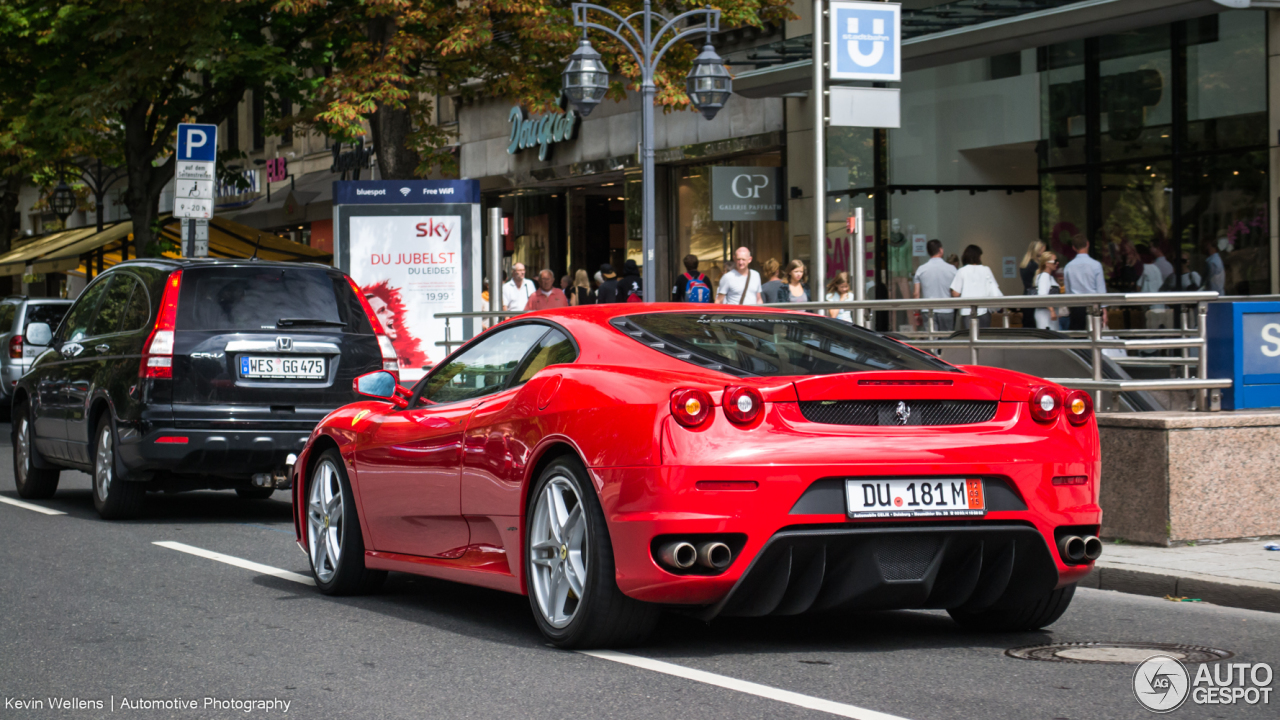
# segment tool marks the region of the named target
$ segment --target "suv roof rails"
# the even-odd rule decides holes
[[[19,294],[13,294],[5,297],[4,300],[8,300],[12,299],[19,300],[24,300],[28,299],[28,296]]]

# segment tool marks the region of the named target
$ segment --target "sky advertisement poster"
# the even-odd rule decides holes
[[[363,292],[376,316],[391,339],[399,359],[402,381],[407,385],[424,375],[423,368],[439,362],[445,357],[445,348],[435,346],[435,340],[445,338],[444,321],[433,318],[435,313],[463,311],[463,258],[462,217],[423,214],[398,216],[350,217],[350,273]]]

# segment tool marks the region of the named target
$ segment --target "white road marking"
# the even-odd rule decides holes
[[[67,513],[60,511],[51,509],[30,503],[2,496],[0,496],[0,502],[44,514],[49,515],[64,515]]]
[[[856,720],[905,720],[900,717],[802,694],[648,658],[607,650],[577,651],[590,656],[736,691]]]
[[[153,543],[155,545],[254,571],[259,573],[276,577],[311,586],[315,585],[313,578],[270,566],[180,543],[169,541],[158,541]]]

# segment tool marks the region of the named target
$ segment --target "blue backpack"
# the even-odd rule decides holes
[[[685,291],[685,298],[686,302],[697,303],[708,303],[712,302],[712,292],[705,275],[700,273],[695,277],[686,272],[684,276],[686,282]]]

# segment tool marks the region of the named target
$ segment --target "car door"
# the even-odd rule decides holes
[[[495,331],[436,369],[425,381],[412,407],[382,414],[372,420],[355,454],[361,507],[369,526],[375,550],[409,555],[443,557],[461,555],[469,541],[469,530],[460,508],[460,478],[463,434],[471,411],[488,396],[504,389],[535,343],[546,333],[546,325],[522,324]]]
[[[565,331],[549,327],[536,344],[535,349],[521,366],[507,389],[487,397],[474,411],[466,429],[464,463],[461,484],[463,515],[507,515],[518,509],[523,475],[533,446],[547,429],[530,422],[548,407],[561,379],[551,366],[573,363],[579,351]]]
[[[113,344],[119,345],[118,331],[132,295],[138,283],[131,275],[117,271],[105,280],[106,286],[94,317],[89,323],[84,335],[78,342],[82,350],[67,360],[64,389],[67,447],[69,459],[79,463],[89,463],[91,459],[91,437],[96,428],[90,427],[90,404],[96,388],[102,385],[104,375],[117,364]]]
[[[78,357],[84,353],[84,341],[110,280],[107,276],[91,284],[71,308],[58,328],[51,347],[56,354],[33,370],[34,378],[31,384],[37,399],[33,422],[34,439],[37,449],[49,458],[70,459],[70,451],[67,445],[67,421],[69,406],[67,387]]]

